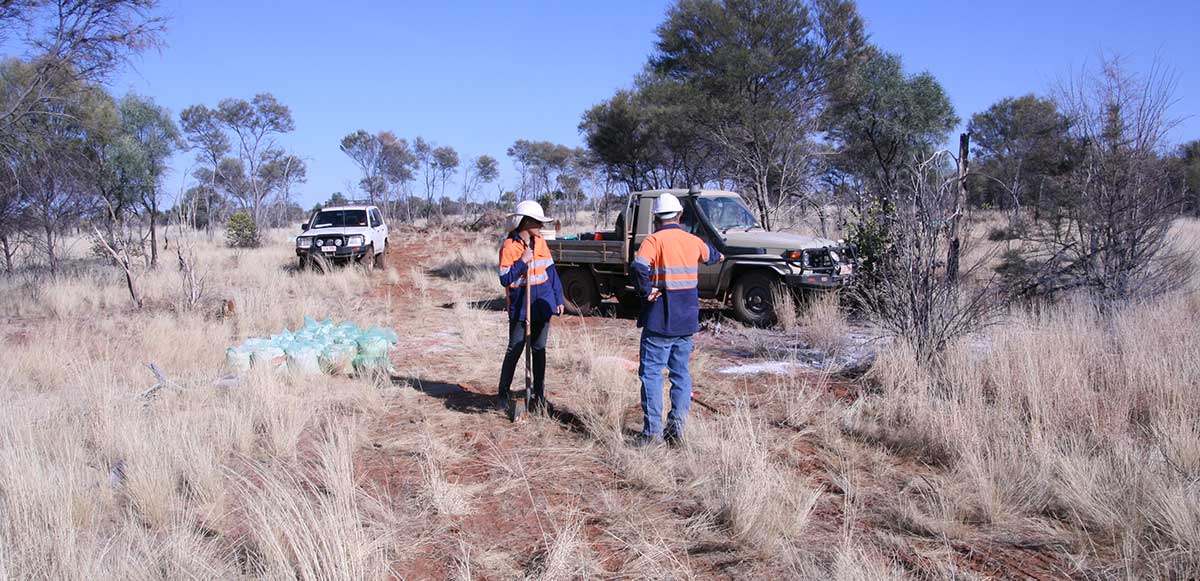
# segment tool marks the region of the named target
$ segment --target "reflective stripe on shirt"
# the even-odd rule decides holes
[[[657,281],[653,284],[660,288],[668,290],[674,290],[696,288],[698,284],[696,279],[692,279],[688,280],[667,280]]]
[[[698,274],[698,266],[685,266],[683,267],[662,267],[651,270],[651,275],[697,274]]]
[[[536,285],[544,283],[548,280],[548,276],[545,272],[533,275],[530,281],[530,285]],[[511,284],[510,283],[510,288],[519,288],[524,286],[526,277],[522,276]]]

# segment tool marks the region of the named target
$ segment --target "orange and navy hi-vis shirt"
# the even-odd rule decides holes
[[[564,302],[561,285],[554,263],[545,239],[538,237],[532,238],[533,254],[531,261],[527,264],[521,260],[526,248],[525,244],[517,233],[513,232],[505,239],[500,250],[499,261],[499,274],[500,282],[506,289],[506,296],[509,315],[511,320],[525,320],[525,283],[528,275],[532,293],[531,299],[532,321],[548,320]]]
[[[683,230],[676,224],[667,224],[642,241],[632,266],[635,285],[643,300],[643,307],[637,325],[660,335],[683,336],[696,333],[699,328],[698,276],[700,263],[712,264],[720,259],[719,253],[703,240]],[[655,302],[644,302],[655,287],[663,293]]]

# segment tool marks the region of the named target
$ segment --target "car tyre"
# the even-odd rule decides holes
[[[374,255],[373,260],[375,269],[383,270],[386,264],[385,257],[387,250],[387,244],[385,240],[382,250],[377,254]]]
[[[618,302],[622,307],[631,311],[639,311],[642,307],[642,298],[635,292],[619,292],[615,294]]]
[[[361,266],[369,272],[375,270],[376,262],[374,256],[374,248],[373,244],[366,248],[365,252],[362,257],[360,257],[358,261]]]
[[[589,315],[595,312],[599,307],[601,298],[594,279],[591,273],[580,268],[564,268],[559,273],[564,294],[565,311],[574,315]]]
[[[774,297],[780,289],[781,285],[778,277],[771,273],[757,271],[744,274],[736,280],[733,290],[733,306],[736,318],[743,323],[751,326],[762,327],[771,325],[775,320]]]

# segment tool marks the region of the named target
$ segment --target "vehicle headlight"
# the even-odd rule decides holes
[[[348,238],[348,245],[352,247],[364,245],[365,241],[364,236],[360,235],[353,235]]]
[[[296,240],[296,244],[297,248],[310,248],[312,245],[312,237],[298,237]]]

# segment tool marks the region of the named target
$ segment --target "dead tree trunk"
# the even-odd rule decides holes
[[[2,245],[5,262],[5,270],[7,274],[12,275],[14,272],[14,268],[15,248],[8,235],[0,236],[0,245]]]
[[[132,301],[136,309],[140,310],[145,306],[137,283],[137,278],[132,266],[130,257],[126,246],[119,240],[114,241],[120,249],[120,252],[110,244],[99,230],[93,226],[96,238],[110,254],[120,267],[123,269],[128,290]]]
[[[970,132],[960,134],[960,143],[958,161],[958,176],[957,191],[954,201],[953,210],[949,227],[949,240],[946,265],[946,279],[952,282],[958,280],[961,248],[960,229],[961,218],[965,208],[967,195],[967,176],[969,172],[969,163],[968,158],[969,152]]]

